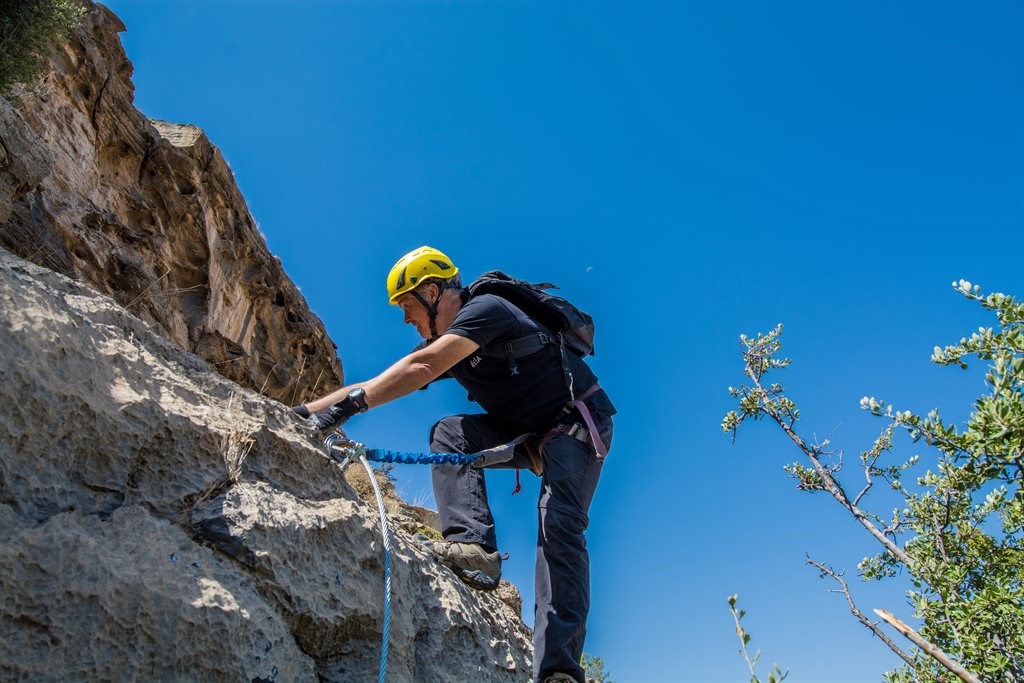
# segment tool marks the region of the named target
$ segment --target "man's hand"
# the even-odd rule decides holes
[[[305,405],[297,405],[292,407],[292,411],[299,417],[303,419],[308,425],[315,429],[322,431],[327,429],[336,423],[337,421],[329,409],[316,413],[311,413]],[[333,409],[333,406],[328,407]]]
[[[345,398],[322,411],[310,414],[306,422],[312,427],[320,431],[325,431],[333,427],[344,425],[350,417],[358,413],[365,412],[367,408],[364,389],[358,388],[352,390]]]
[[[347,418],[338,418],[335,414],[335,406],[331,406],[326,410],[316,413],[311,414],[309,418],[306,420],[308,425],[313,428],[320,431],[326,431],[336,425],[340,426],[344,424]]]

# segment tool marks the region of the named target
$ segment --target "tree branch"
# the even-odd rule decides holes
[[[870,466],[866,465],[864,469],[865,473],[866,484],[856,496],[852,503],[855,506],[859,505],[860,500],[868,493],[873,486],[873,479],[870,473]]]
[[[736,632],[741,644],[741,648],[740,652],[744,659],[751,674],[752,680],[756,680],[755,665],[758,655],[755,655],[753,662],[748,654],[747,645],[749,637],[745,630],[741,625],[740,621],[744,613],[738,612],[735,608],[735,602],[738,595],[734,595],[729,598],[730,609],[736,625]]]
[[[993,638],[993,643],[997,649],[1008,661],[1012,661],[1013,656],[998,635],[994,635]],[[1014,680],[1024,680],[1024,670],[1017,666],[1010,664],[1009,672],[1014,675]]]
[[[853,600],[842,574],[836,572],[826,564],[817,562],[808,555],[806,562],[817,568],[821,573],[821,577],[829,576],[839,583],[841,590],[833,590],[829,592],[840,592],[845,596],[852,614],[877,637],[910,666],[914,668],[914,659],[897,646],[875,623],[870,621],[856,605]]]
[[[787,435],[807,456],[811,461],[825,485],[825,489],[845,508],[853,515],[856,520],[898,560],[909,568],[913,568],[913,563],[908,554],[874,525],[863,511],[849,499],[847,495],[838,482],[832,475],[829,469],[822,464],[814,449],[806,445],[802,439],[782,417],[769,405],[763,408],[764,412],[776,422]],[[768,396],[755,373],[748,368],[748,375],[754,382],[757,388],[763,395]]]
[[[922,650],[966,683],[981,683],[979,679],[965,669],[961,665],[950,658],[940,649],[922,637],[910,627],[885,609],[874,609],[875,613],[896,629]]]

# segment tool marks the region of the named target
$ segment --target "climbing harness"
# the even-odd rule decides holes
[[[592,446],[599,461],[604,459],[608,453],[608,449],[600,434],[586,401],[602,388],[596,383],[566,404],[554,427],[540,434],[540,441],[536,448],[528,448],[527,452],[531,461],[531,470],[538,476],[543,475],[543,464],[540,455],[549,441],[556,436],[565,435]],[[519,468],[515,473],[516,482],[512,495],[518,494],[522,489]],[[566,420],[574,411],[582,418],[582,422]],[[517,441],[521,441],[533,435],[529,434],[518,437]]]
[[[565,425],[565,429],[558,427],[551,431],[564,433],[586,443],[590,443],[595,449],[598,459],[601,460],[607,456],[608,448],[601,437],[592,415],[585,401],[602,388],[596,383],[571,401],[566,408],[567,413],[576,409],[584,422]]]

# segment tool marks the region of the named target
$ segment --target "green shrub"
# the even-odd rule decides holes
[[[581,658],[581,666],[583,667],[586,679],[595,683],[613,683],[608,672],[605,670],[605,666],[602,658],[588,655],[585,652]]]
[[[87,11],[86,7],[76,0],[0,0],[0,93],[7,92],[13,84],[30,82],[39,76],[51,39],[64,37],[79,26]]]
[[[998,325],[980,328],[954,345],[936,346],[931,360],[939,365],[966,368],[972,358],[987,364],[984,393],[973,401],[973,410],[965,427],[950,424],[934,409],[925,416],[897,408],[873,397],[863,397],[861,407],[887,423],[871,448],[861,453],[859,472],[841,481],[842,452],[804,439],[795,430],[801,415],[781,384],[768,382],[764,376],[788,366],[791,360],[779,357],[781,326],[754,338],[742,336],[744,371],[750,383],[729,391],[740,405],[724,417],[722,430],[735,434],[744,422],[765,419],[781,428],[805,458],[785,468],[804,492],[829,494],[879,546],[857,566],[864,580],[908,579],[908,604],[902,609],[922,622],[917,651],[905,652],[856,606],[840,571],[808,558],[808,563],[838,582],[852,613],[904,661],[903,667],[885,675],[888,682],[951,681],[949,671],[964,679],[957,667],[975,673],[974,680],[1011,683],[1024,682],[1024,301],[1001,293],[982,294],[979,286],[962,279],[952,284],[956,292],[995,315]],[[868,508],[870,489],[879,482],[902,498],[902,505]],[[907,455],[893,439],[899,430],[910,436],[910,446],[924,451]]]

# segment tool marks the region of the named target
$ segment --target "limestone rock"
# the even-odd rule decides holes
[[[197,357],[179,349],[105,295],[0,250],[0,391],[6,407],[0,416],[0,680],[375,680],[382,627],[383,553],[376,509],[366,504],[304,426],[283,406],[223,378]],[[472,591],[416,547],[403,525],[394,525],[389,681],[526,681],[530,678],[531,636],[514,610],[493,595]]]
[[[25,528],[0,544],[0,589],[5,598],[0,614],[4,637],[0,641],[0,677],[41,681],[137,679],[152,671],[155,679],[172,678],[211,681],[264,680],[312,680],[316,671],[314,660],[299,648],[282,616],[250,586],[243,571],[192,541],[182,529],[150,514],[143,506],[134,505],[118,509],[108,518],[76,512],[59,513],[39,526]]]
[[[340,386],[343,378],[334,344],[265,243],[222,155],[198,127],[147,120],[133,105],[132,67],[117,36],[125,27],[109,9],[92,3],[84,26],[52,55],[49,71],[40,84],[17,91],[16,105],[0,96],[0,246],[38,264],[87,283],[118,301],[183,349],[199,354],[221,373],[241,384],[291,405]]]

